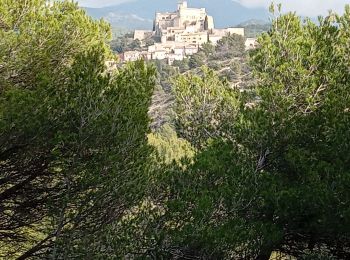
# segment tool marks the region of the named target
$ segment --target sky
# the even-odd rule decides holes
[[[125,2],[129,2],[133,0],[76,0],[81,6],[88,7],[101,7],[115,5]],[[146,1],[148,0],[143,0]]]
[[[275,0],[274,2],[278,3],[282,3],[283,9],[285,11],[297,11],[298,14],[304,16],[314,16],[323,15],[327,14],[330,9],[338,13],[342,13],[345,5],[350,3],[350,0]],[[123,2],[128,2],[134,0],[78,0],[79,4],[86,7],[101,7],[111,5],[116,5]],[[259,7],[263,7],[268,8],[272,0],[232,0],[250,8]],[[217,3],[220,4],[220,0],[216,0]],[[142,0],[145,1],[151,1],[149,0]],[[178,0],[174,0],[175,3]]]
[[[283,11],[296,11],[299,15],[308,16],[313,16],[324,15],[328,14],[328,10],[332,10],[338,13],[342,13],[346,4],[350,4],[350,0],[278,0],[274,3],[281,3]],[[235,0],[233,1],[238,2],[247,7],[267,7],[271,4],[272,0]]]

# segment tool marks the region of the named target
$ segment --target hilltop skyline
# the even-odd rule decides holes
[[[296,0],[292,1],[288,0],[279,0],[278,3],[282,3],[283,11],[296,11],[299,15],[306,16],[310,16],[314,17],[320,15],[326,15],[330,9],[338,13],[342,13],[345,5],[349,3],[347,0],[319,1],[321,0]],[[77,0],[80,6],[97,8],[109,6],[113,6],[129,2],[133,2],[136,0]],[[238,3],[243,6],[249,8],[263,8],[267,9],[271,2],[271,0],[231,0],[234,2]],[[218,6],[222,0],[217,1]],[[178,1],[174,0],[174,5]],[[146,1],[152,1],[150,0],[143,0]]]
[[[155,12],[174,11],[177,6],[177,0],[148,0],[148,2],[144,0],[134,0],[136,1],[126,2],[113,6],[101,8],[85,8],[91,16],[97,19],[103,18],[111,23],[112,27],[117,28],[124,28],[128,30],[141,29],[149,30],[153,28],[153,21]],[[215,18],[215,24],[217,28],[225,28],[234,26],[251,19],[255,19],[268,21],[268,10],[261,8],[247,8],[231,0],[220,0],[220,5],[211,0],[190,0],[188,3],[189,7],[193,7],[196,8],[201,7],[205,8],[208,13]]]

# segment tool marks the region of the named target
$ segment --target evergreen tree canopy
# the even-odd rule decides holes
[[[180,125],[179,132],[189,140],[202,139],[203,134],[211,133],[213,118],[223,118],[215,121],[215,129],[220,129],[220,135],[211,135],[211,141],[199,149],[197,155],[187,168],[173,166],[161,180],[160,189],[167,198],[167,210],[165,214],[163,249],[169,256],[175,251],[177,255],[210,259],[269,259],[272,251],[278,251],[303,259],[309,259],[317,255],[331,258],[346,259],[350,257],[350,225],[349,220],[350,186],[350,116],[349,109],[350,101],[349,76],[350,8],[346,7],[345,15],[340,16],[332,14],[319,20],[319,25],[308,20],[302,21],[296,14],[290,13],[276,18],[270,31],[259,38],[259,47],[251,53],[251,66],[257,81],[250,90],[239,94],[233,89],[225,91],[236,97],[232,105],[235,117],[226,117],[228,110],[205,108],[209,101],[224,97],[219,91],[222,84],[214,74],[207,80],[208,74],[202,79],[189,75],[179,79],[175,85],[178,91],[177,112]],[[204,117],[197,116],[209,113]]]
[[[95,239],[104,233],[120,219],[126,209],[142,196],[146,183],[148,158],[152,150],[147,141],[149,126],[148,110],[153,92],[155,72],[153,68],[140,62],[127,65],[112,73],[107,73],[105,63],[110,54],[107,43],[110,33],[108,24],[90,19],[76,4],[69,1],[49,3],[40,0],[18,1],[0,1],[1,24],[0,37],[0,233],[0,258],[15,258],[23,259],[37,257],[67,259],[82,256],[97,257],[107,242],[101,239],[97,244]]]

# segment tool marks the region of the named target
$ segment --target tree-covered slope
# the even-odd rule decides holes
[[[243,36],[233,35],[223,38],[216,46],[204,45],[202,51],[173,68],[159,61],[149,64],[139,61],[119,65],[113,70],[107,70],[105,62],[113,58],[109,47],[110,29],[105,22],[92,20],[72,1],[57,1],[48,6],[47,0],[0,0],[0,259],[237,259],[268,260],[273,255],[287,255],[300,259],[350,259],[350,70],[350,5],[343,15],[331,14],[315,23],[310,20],[305,21],[295,14],[276,14],[270,30],[259,37],[257,49],[245,54]],[[158,106],[173,100],[168,122],[155,125],[151,118],[158,118]],[[238,88],[235,81],[248,85],[244,88]],[[246,67],[249,76],[243,78]]]

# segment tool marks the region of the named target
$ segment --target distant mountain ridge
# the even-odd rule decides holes
[[[172,11],[176,10],[177,4],[177,0],[134,0],[136,1],[122,3],[114,6],[99,8],[85,8],[89,15],[97,19],[104,18],[112,24],[112,27],[121,28],[125,28],[130,30],[139,29],[152,29],[155,12],[168,11]],[[214,17],[215,27],[220,28],[230,27],[251,19],[267,21],[268,19],[268,10],[261,8],[247,8],[232,0],[221,0],[217,1],[209,0],[188,0],[189,7],[203,7],[207,9],[208,14]]]
[[[271,23],[264,20],[251,19],[237,25],[238,27],[242,27],[245,28],[245,36],[249,38],[254,38],[261,34],[262,33],[269,31],[271,27]]]
[[[238,24],[238,26],[246,27],[247,26],[258,25],[262,26],[268,24],[269,24],[271,23],[266,20],[253,19],[247,20]]]

